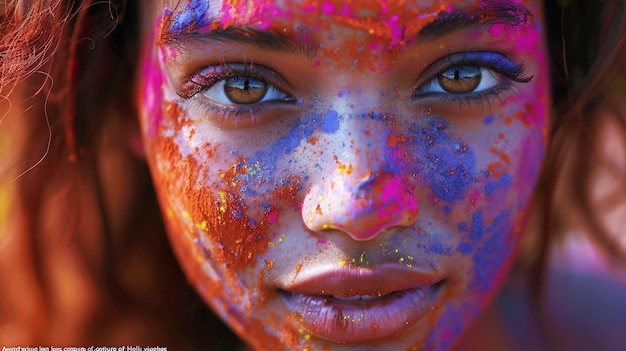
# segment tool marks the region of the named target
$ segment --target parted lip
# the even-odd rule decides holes
[[[347,266],[319,266],[303,270],[289,283],[279,288],[280,295],[288,308],[296,314],[300,325],[319,338],[345,344],[354,344],[380,341],[404,333],[422,320],[435,306],[439,298],[445,279],[435,271],[425,272],[396,264],[384,264],[370,268]]]
[[[371,268],[331,265],[302,271],[288,284],[280,287],[281,290],[308,295],[324,295],[348,298],[356,296],[362,296],[381,297],[396,292],[433,285],[443,279],[435,272],[424,272],[412,269],[408,267],[396,264],[385,264]]]

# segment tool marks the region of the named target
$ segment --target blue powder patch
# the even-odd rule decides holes
[[[241,219],[243,218],[243,214],[241,210],[242,209],[235,209],[231,211],[232,216],[236,219]]]
[[[466,255],[472,252],[473,250],[473,246],[469,243],[461,243],[458,248],[458,251],[465,255]]]
[[[443,209],[446,214],[450,214],[452,210],[451,206],[448,204],[447,204],[443,206]]]
[[[449,246],[445,246],[439,241],[431,243],[427,248],[426,248],[429,253],[434,253],[440,255],[450,255],[453,251],[452,247]]]
[[[473,258],[474,266],[474,275],[470,284],[487,291],[491,289],[493,283],[493,279],[509,258],[512,253],[514,246],[512,240],[508,240],[511,228],[510,223],[510,212],[506,209],[494,218],[492,225],[488,229],[491,235],[476,252]]]
[[[487,183],[485,186],[485,193],[487,196],[491,196],[496,189],[501,188],[508,188],[512,183],[512,179],[510,175],[506,174],[500,176],[498,180],[491,182]]]
[[[321,127],[321,131],[324,133],[328,133],[328,134],[337,132],[339,128],[339,120],[337,111],[333,110],[329,110],[324,118],[323,123]]]
[[[502,238],[504,230],[507,228],[507,221],[510,213],[508,209],[505,209],[495,217],[489,229],[493,233],[485,242],[480,251],[484,254],[496,254],[501,246],[502,243],[500,241]]]
[[[472,252],[479,241],[482,237],[486,229],[483,222],[483,217],[482,212],[477,212],[472,216],[471,226],[469,229],[469,233],[467,236],[467,240],[463,242],[457,247],[457,251],[458,251],[464,254],[468,254]],[[462,222],[458,224],[459,233],[460,232],[462,233],[467,232],[468,226],[467,222]]]
[[[476,212],[473,217],[472,220],[471,228],[469,237],[471,241],[475,243],[476,242],[481,239],[484,231],[485,231],[485,227],[483,221],[483,217],[482,212]]]
[[[433,329],[429,332],[425,346],[425,350],[439,351],[448,350],[456,340],[461,333],[463,325],[462,324],[464,320],[463,316],[469,313],[465,308],[456,309],[454,304],[446,301],[443,305],[445,311]]]
[[[272,175],[276,168],[276,163],[281,156],[292,152],[299,146],[302,141],[307,140],[313,135],[316,129],[320,127],[322,120],[321,116],[317,114],[307,116],[301,120],[297,120],[289,131],[282,137],[275,142],[269,149],[256,152],[255,155],[248,160],[248,165],[254,165],[254,172],[250,172],[237,175],[237,180],[251,184],[264,184],[269,185],[275,182]],[[270,191],[274,189],[268,188],[261,191]]]
[[[164,19],[172,15],[172,20],[169,27],[169,32],[175,34],[179,34],[185,31],[187,31],[195,27],[202,27],[210,24],[207,14],[210,8],[209,5],[210,1],[200,0],[189,0],[189,3],[183,8],[185,9],[176,12],[170,8],[166,8],[164,11]]]
[[[452,202],[463,198],[466,191],[474,181],[473,171],[475,167],[475,159],[472,149],[464,142],[456,137],[451,137],[447,132],[448,122],[435,118],[428,118],[425,126],[411,127],[414,140],[418,140],[419,148],[416,155],[423,155],[422,165],[427,183],[431,188],[435,196],[445,201]]]
[[[481,212],[475,213],[472,219],[471,229],[466,241],[462,242],[457,248],[457,251],[465,255],[475,253],[472,258],[473,264],[473,275],[470,285],[477,288],[489,290],[492,284],[492,281],[498,270],[502,268],[509,257],[514,246],[512,241],[507,240],[510,234],[510,213],[508,209],[505,209],[494,218],[490,226],[485,226],[483,216]],[[482,239],[488,234],[491,234],[486,239]]]
[[[483,123],[486,125],[490,125],[495,119],[493,115],[490,115],[488,116],[483,119]]]
[[[458,228],[459,232],[463,232],[463,231],[467,230],[467,222],[462,222],[458,224]]]

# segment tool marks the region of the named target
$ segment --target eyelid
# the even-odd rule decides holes
[[[204,67],[194,73],[182,84],[180,89],[175,92],[184,99],[189,99],[193,97],[197,94],[211,87],[222,80],[238,76],[248,76],[263,80],[289,95],[293,96],[291,88],[284,78],[275,71],[263,65],[248,63],[221,63],[223,64],[212,65]]]
[[[524,83],[531,80],[533,76],[525,77],[522,76],[523,70],[523,64],[517,64],[502,54],[496,52],[486,51],[480,51],[476,52],[465,52],[448,55],[436,61],[423,71],[416,81],[414,91],[416,92],[422,87],[433,79],[439,74],[450,68],[460,65],[472,65],[489,68],[501,75],[514,81]]]

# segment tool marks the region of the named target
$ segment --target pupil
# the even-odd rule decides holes
[[[445,71],[442,75],[446,78],[453,80],[468,80],[475,79],[481,75],[479,67],[475,66],[463,65],[465,66],[460,66],[451,68]]]
[[[224,86],[224,91],[226,95],[233,103],[242,104],[250,104],[258,102],[263,99],[267,91],[267,83],[259,79],[245,76],[238,76],[227,79]]]
[[[445,71],[438,76],[438,80],[442,88],[447,92],[459,94],[472,92],[480,84],[481,78],[481,71],[480,67],[471,65],[462,65],[453,67]]]

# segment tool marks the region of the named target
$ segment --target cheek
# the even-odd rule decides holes
[[[308,142],[319,125],[319,118],[302,119],[310,122],[297,122],[290,126],[287,132],[270,144],[260,148],[223,138],[214,138],[206,133],[207,128],[197,121],[189,119],[185,110],[175,102],[164,102],[162,109],[164,116],[156,136],[147,139],[153,176],[173,244],[186,252],[192,245],[193,256],[186,253],[179,254],[179,259],[184,266],[197,270],[198,263],[220,265],[220,270],[233,276],[249,269],[260,269],[258,259],[284,235],[273,230],[287,225],[281,221],[286,213],[299,213],[302,205],[303,185],[307,176],[306,171],[292,165],[296,162],[293,156],[298,145]],[[241,284],[229,281],[228,285],[237,286]]]

